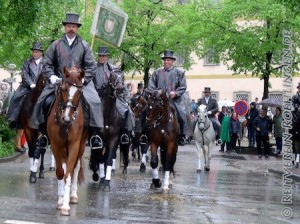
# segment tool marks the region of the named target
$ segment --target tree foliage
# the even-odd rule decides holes
[[[145,85],[147,85],[149,77],[150,70],[159,67],[161,64],[161,55],[165,49],[172,49],[176,53],[184,57],[185,61],[185,66],[187,67],[191,64],[190,57],[190,53],[194,43],[183,38],[185,35],[185,27],[187,22],[185,14],[186,6],[178,5],[176,0],[155,0],[151,1],[147,0],[123,0],[120,6],[128,15],[129,19],[126,29],[126,33],[122,44],[115,56],[122,60],[122,68],[126,71],[133,71],[144,76]]]
[[[269,77],[272,75],[281,76],[281,59],[283,50],[282,39],[282,33],[284,29],[294,31],[294,58],[296,62],[299,61],[299,55],[295,52],[299,47],[299,20],[289,8],[287,8],[281,3],[271,0],[253,0],[249,1],[239,0],[227,0],[221,1],[216,5],[207,0],[197,0],[191,6],[197,13],[191,15],[190,19],[191,25],[187,32],[197,34],[198,46],[197,52],[200,57],[204,56],[211,48],[215,53],[215,60],[224,62],[236,74],[251,74],[264,80],[264,89],[263,98],[268,98],[269,92]]]
[[[86,1],[74,0],[41,0],[37,1],[27,0],[1,0],[0,17],[0,23],[5,25],[0,25],[0,64],[4,67],[11,63],[15,64],[20,68],[23,63],[30,55],[30,49],[34,41],[41,41],[45,50],[53,40],[63,35],[62,22],[65,18],[65,12],[78,12],[81,16],[81,21],[85,20],[84,16],[85,14]]]

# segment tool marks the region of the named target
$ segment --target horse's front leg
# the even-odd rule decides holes
[[[165,151],[164,172],[164,180],[163,189],[164,193],[168,193],[170,187],[171,188],[172,186],[172,182],[170,176],[171,173],[173,173],[173,178],[174,176],[174,167],[176,160],[178,146],[176,142],[169,142],[167,148],[166,147]]]
[[[70,199],[70,203],[74,204],[78,204],[78,197],[77,193],[78,185],[78,179],[79,171],[81,166],[81,162],[79,159],[74,169],[74,171],[72,181],[71,190]]]
[[[39,178],[44,178],[44,158],[46,150],[46,148],[41,148],[41,152],[40,150],[41,155],[41,159],[39,171]]]
[[[159,178],[158,169],[158,157],[157,152],[158,146],[156,144],[152,143],[151,144],[151,157],[150,164],[152,168],[152,177],[153,177],[152,181],[151,188],[155,187],[156,188],[160,188],[162,184]]]
[[[210,171],[210,166],[211,154],[211,150],[213,146],[213,145],[212,141],[206,148],[205,146],[205,153],[204,157],[205,161],[205,171]]]
[[[202,145],[196,140],[195,142],[197,150],[198,162],[198,164],[197,173],[201,173],[202,163],[203,152],[202,151]]]
[[[112,174],[112,168],[114,155],[116,154],[117,146],[118,146],[116,141],[112,141],[114,142],[106,149],[110,150],[108,152],[108,156],[106,162],[106,172],[104,186],[104,191],[110,191],[110,182]]]

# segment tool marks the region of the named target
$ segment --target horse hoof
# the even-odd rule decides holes
[[[168,194],[169,192],[169,188],[164,188],[162,192],[164,193],[162,194]]]
[[[93,181],[97,182],[99,179],[99,175],[97,173],[93,173],[92,177]]]
[[[44,172],[43,171],[39,173],[39,177],[40,179],[44,179]]]
[[[104,183],[104,187],[103,191],[108,192],[110,191],[110,180],[105,180]]]
[[[205,171],[210,171],[210,168],[206,167],[205,166]]]
[[[61,215],[64,216],[70,216],[70,209],[61,209],[60,212]]]
[[[146,167],[144,163],[141,163],[140,168],[140,172],[144,172],[143,173],[146,171]]]
[[[78,204],[78,197],[71,196],[70,199],[70,203],[73,204]]]
[[[127,168],[124,168],[122,173],[125,174],[127,174]]]
[[[50,166],[49,171],[55,171],[55,167],[51,167]]]
[[[152,184],[153,184],[155,188],[160,188],[162,185],[161,181],[159,180],[161,179],[152,179]]]
[[[295,168],[299,168],[299,162],[296,162]]]
[[[197,169],[196,173],[197,171],[197,173],[201,173],[201,169]]]
[[[57,210],[61,210],[62,206],[62,204],[58,203],[57,202],[57,207],[56,205]]]
[[[31,170],[30,178],[29,179],[30,183],[36,183],[37,178],[36,177],[36,172],[32,172]]]

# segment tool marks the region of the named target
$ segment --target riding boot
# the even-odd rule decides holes
[[[102,149],[103,147],[103,141],[101,137],[100,136],[100,128],[97,128],[93,127],[92,130],[92,137],[90,139],[90,145],[92,150],[98,149]]]
[[[121,130],[121,136],[120,140],[121,144],[129,144],[130,141],[127,129],[123,128]]]

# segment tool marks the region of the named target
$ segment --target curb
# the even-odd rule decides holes
[[[18,153],[14,153],[16,154],[12,156],[7,158],[0,158],[0,163],[4,163],[11,162],[15,160],[23,155],[27,154],[25,153],[27,152],[22,153],[16,152]]]
[[[291,172],[293,173],[288,177],[290,178],[294,180],[295,181],[299,181],[300,183],[300,175],[294,174],[292,170]],[[282,176],[284,173],[283,171],[276,170],[272,169],[268,169],[269,172],[272,173]]]

